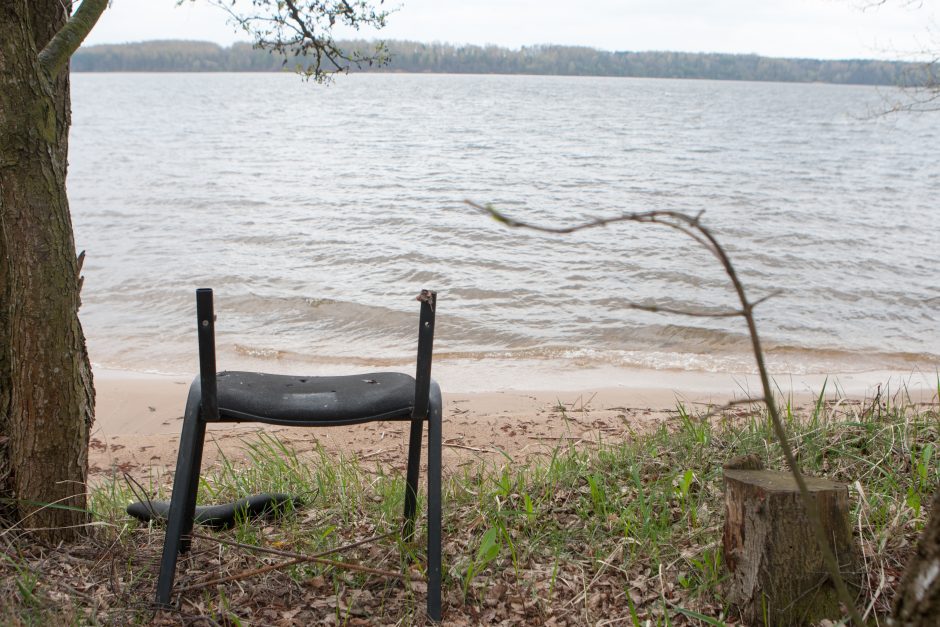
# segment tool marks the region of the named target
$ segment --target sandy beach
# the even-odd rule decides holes
[[[757,395],[759,385],[755,376],[686,372],[639,371],[623,375],[632,384],[598,388],[579,385],[591,379],[589,372],[554,378],[542,389],[502,389],[482,391],[466,369],[443,367],[440,378],[445,391],[444,464],[449,473],[482,462],[524,461],[538,455],[547,455],[558,446],[590,446],[599,442],[613,442],[675,420],[678,402],[695,412]],[[90,476],[92,483],[126,472],[139,479],[166,480],[174,465],[190,377],[96,369],[97,415],[92,434],[90,456]],[[221,453],[233,460],[245,457],[245,446],[262,430],[290,444],[301,454],[322,446],[327,453],[353,456],[389,470],[403,469],[408,423],[386,422],[339,428],[308,429],[258,425],[219,424],[208,427],[205,464],[215,464]],[[828,396],[873,397],[879,383],[898,389],[903,383],[913,394],[932,396],[930,376],[880,372],[831,377],[814,376],[776,380],[781,393],[790,395],[798,406],[810,403],[826,383]],[[447,392],[462,386],[472,391]],[[734,410],[745,416],[747,405]]]

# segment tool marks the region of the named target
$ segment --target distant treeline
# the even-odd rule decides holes
[[[365,67],[362,71],[429,73],[478,73],[640,77],[830,83],[904,86],[932,84],[934,70],[921,64],[872,60],[827,60],[772,58],[751,55],[669,52],[610,52],[584,47],[549,45],[530,46],[515,50],[494,46],[430,44],[407,41],[387,41],[390,63],[380,67]],[[134,71],[213,72],[275,71],[294,68],[295,64],[244,43],[223,47],[207,42],[181,41],[153,41],[140,43],[82,47],[72,58],[71,69],[80,72]],[[362,41],[343,41],[344,48],[374,49],[374,43]]]

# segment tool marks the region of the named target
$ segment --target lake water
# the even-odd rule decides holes
[[[419,289],[440,291],[436,364],[474,366],[484,372],[522,361],[562,372],[596,368],[748,372],[753,368],[742,320],[686,318],[630,310],[631,302],[677,307],[734,308],[734,296],[715,261],[690,239],[662,227],[625,224],[560,237],[508,229],[468,209],[463,199],[492,204],[519,218],[555,225],[628,211],[663,209],[699,212],[729,250],[753,298],[773,288],[784,292],[757,310],[771,365],[777,372],[816,373],[883,369],[936,371],[940,357],[940,115],[871,117],[889,94],[869,87],[612,78],[358,74],[322,88],[288,74],[74,74],[69,188],[78,248],[87,250],[82,316],[93,360],[105,367],[187,373],[195,366],[194,288],[216,288],[220,366],[321,371],[340,365],[404,367],[413,357]]]

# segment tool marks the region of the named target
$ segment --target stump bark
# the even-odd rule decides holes
[[[841,617],[842,613],[835,588],[826,569],[796,483],[789,473],[750,468],[730,469],[726,467],[724,472],[725,492],[725,523],[723,537],[724,561],[729,574],[725,592],[726,599],[738,607],[746,624],[775,625],[803,625]],[[856,591],[858,579],[858,558],[849,517],[848,489],[846,485],[823,479],[806,477],[808,490],[817,503],[822,523],[849,590]]]

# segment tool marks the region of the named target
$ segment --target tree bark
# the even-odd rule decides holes
[[[937,625],[940,620],[940,488],[934,496],[928,523],[918,542],[917,549],[906,568],[894,601],[893,614],[894,624],[906,627],[924,627]]]
[[[729,572],[725,598],[739,609],[746,624],[803,625],[842,617],[838,594],[823,562],[796,483],[789,473],[755,469],[726,469],[724,473],[725,485],[725,522],[723,538],[725,564]],[[857,581],[857,555],[850,522],[847,486],[823,479],[805,478],[807,488],[817,504],[821,520],[844,578],[851,585]]]
[[[85,340],[78,316],[80,285],[73,232],[66,193],[66,176],[70,108],[68,66],[52,77],[40,66],[39,53],[69,19],[70,3],[57,0],[0,0],[0,24],[4,24],[0,47],[0,512],[25,528],[39,529],[46,539],[56,541],[75,537],[84,518],[89,430],[93,420],[94,394]]]

